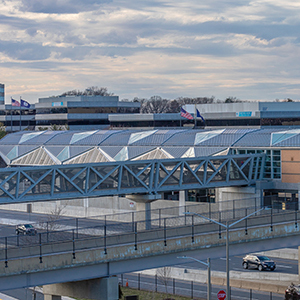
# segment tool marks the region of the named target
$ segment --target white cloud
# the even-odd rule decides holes
[[[185,1],[127,1],[65,0],[53,1],[14,0],[2,2],[0,15],[0,55],[2,82],[6,84],[6,94],[8,98],[19,93],[25,94],[32,103],[39,97],[54,95],[73,89],[83,89],[91,85],[104,86],[122,98],[147,97],[159,94],[168,98],[183,96],[215,96],[224,100],[227,96],[235,96],[242,99],[263,99],[288,98],[299,99],[299,79],[300,73],[297,67],[300,56],[298,27],[300,11],[300,4],[291,0],[224,1],[220,0],[202,1],[189,0]]]

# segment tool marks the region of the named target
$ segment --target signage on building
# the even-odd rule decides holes
[[[251,117],[252,116],[252,112],[250,111],[245,111],[241,112],[237,112],[236,115],[238,117]]]
[[[52,106],[63,106],[63,102],[52,102]]]

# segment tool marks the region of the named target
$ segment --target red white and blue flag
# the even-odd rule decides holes
[[[16,100],[12,99],[11,100],[11,105],[16,107],[20,107],[20,102]]]
[[[193,116],[185,110],[182,108],[181,109],[181,117],[183,117],[190,120],[193,120]]]

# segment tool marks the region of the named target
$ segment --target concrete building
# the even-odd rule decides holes
[[[300,102],[243,102],[239,103],[219,103],[207,104],[187,105],[185,106],[186,110],[193,114],[198,110],[205,121],[205,126],[220,126],[218,127],[230,126],[234,127],[239,126],[285,126],[300,125]]]
[[[187,127],[187,126],[199,128],[210,127],[239,127],[279,126],[287,126],[300,125],[300,102],[252,102],[228,103],[196,104],[198,105],[190,104],[183,106],[187,111],[194,116],[194,120],[188,120],[180,116],[180,113],[146,114],[135,114],[109,115],[109,120],[112,127],[135,127],[144,128],[148,127],[152,128],[167,127]],[[201,117],[197,117],[196,110],[200,113]]]
[[[120,102],[118,96],[66,96],[64,97],[59,97],[39,98],[38,103],[35,104],[36,113],[35,118],[36,124],[36,128],[43,127],[48,127],[54,124],[63,126],[65,125],[72,130],[86,130],[106,128],[110,125],[108,116],[109,114],[132,113],[139,113],[140,103],[134,102]]]

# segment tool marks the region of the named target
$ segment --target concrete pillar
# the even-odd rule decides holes
[[[126,195],[126,199],[127,198],[136,202],[136,210],[137,212],[142,211],[144,212],[144,215],[142,219],[145,221],[145,229],[151,229],[151,202],[155,201],[156,200],[161,199],[161,195],[159,194],[154,195],[142,194],[137,194],[133,195]],[[137,221],[141,221],[141,218],[137,217]]]
[[[51,295],[44,295],[44,300],[61,300],[61,296]]]
[[[298,246],[298,282],[300,279],[300,246]]]
[[[66,296],[78,299],[108,300],[115,300],[119,299],[119,294],[118,277],[108,277],[106,278],[102,278],[73,282],[69,282],[57,284],[47,285],[43,286],[44,298],[46,300],[61,300],[61,296]]]
[[[182,190],[180,191],[179,192],[179,215],[183,215],[185,211],[186,199],[186,191]]]

